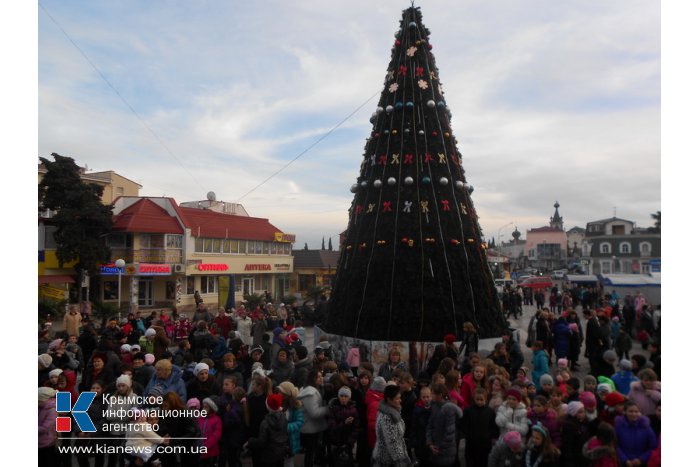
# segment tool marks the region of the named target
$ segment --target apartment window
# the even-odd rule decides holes
[[[270,254],[270,242],[263,242],[262,245],[262,254]]]
[[[196,237],[198,238],[195,238],[195,252],[203,252],[204,250],[204,238],[200,237]]]
[[[627,242],[624,242],[620,244],[620,253],[625,254],[629,254],[631,251],[631,244]]]
[[[167,234],[166,237],[166,244],[168,249],[182,249],[183,236],[181,235],[175,235]]]
[[[601,264],[601,273],[604,274],[610,274],[611,272],[611,262],[607,261],[602,261]]]
[[[600,252],[603,254],[610,254],[611,250],[611,246],[610,243],[609,243],[605,242],[607,243],[602,243],[600,246]]]
[[[316,276],[313,274],[299,274],[299,290],[308,290],[316,285]]]
[[[115,189],[115,193],[117,197],[125,195],[124,194],[124,187],[116,187]]]
[[[112,233],[107,236],[107,246],[111,248],[123,248],[127,246],[126,241],[126,234],[120,233]]]
[[[651,253],[651,244],[648,242],[644,242],[640,243],[640,252],[642,255],[649,256]]]
[[[623,225],[614,225],[616,226],[612,226],[612,234],[615,235],[624,235],[625,233],[625,226]]]
[[[220,253],[221,251],[221,240],[219,239],[212,239],[212,251],[210,252],[216,253]]]

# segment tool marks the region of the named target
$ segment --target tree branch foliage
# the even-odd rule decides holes
[[[47,171],[38,187],[39,210],[51,209],[58,212],[50,221],[57,229],[54,235],[57,247],[56,255],[60,266],[77,260],[76,271],[84,270],[90,274],[97,272],[98,264],[109,260],[110,252],[103,238],[111,231],[112,221],[112,207],[104,205],[101,201],[103,187],[82,181],[80,177],[80,169],[71,158],[52,153],[53,161],[39,157]]]

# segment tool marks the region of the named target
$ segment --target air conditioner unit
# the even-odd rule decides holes
[[[177,264],[173,265],[173,272],[176,273],[185,273],[186,269],[186,265],[184,264]]]

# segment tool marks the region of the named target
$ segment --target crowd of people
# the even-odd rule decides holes
[[[249,459],[253,466],[290,466],[303,457],[303,466],[458,466],[462,457],[468,466],[660,466],[660,311],[645,303],[637,310],[627,297],[614,303],[604,298],[579,313],[571,305],[554,311],[541,306],[529,325],[526,342],[521,343],[518,330],[506,329],[488,356],[480,347],[477,327],[465,322],[460,337],[448,333],[420,373],[411,374],[399,348],[389,351],[385,362],[375,366],[355,347],[343,355],[323,335],[313,347],[293,311],[282,305],[219,311],[214,317],[202,302],[191,317],[176,312],[143,318],[137,311],[121,323],[115,316],[98,328],[73,305],[64,318],[64,332],[40,329],[38,362],[39,436],[39,465],[91,465],[238,466]],[[98,429],[93,433],[56,431],[56,392],[71,392],[73,404],[82,390],[99,394],[87,412]],[[131,418],[103,419],[104,413],[115,414],[114,405],[106,412],[101,395],[156,397],[164,413],[201,409],[199,417],[137,415]],[[115,446],[163,445],[198,449],[147,455],[89,452],[73,454],[59,451],[57,446],[90,446],[100,442]],[[632,350],[631,341],[641,339],[649,358]],[[581,374],[580,349],[592,368],[589,374]],[[531,347],[533,358],[526,363],[522,346]],[[129,428],[102,430],[103,425]]]

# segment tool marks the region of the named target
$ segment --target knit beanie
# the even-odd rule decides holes
[[[63,340],[59,338],[57,339],[52,340],[48,347],[49,350],[54,350],[58,348],[63,341]]]
[[[135,344],[131,346],[131,351],[134,352],[140,352],[141,350],[141,349],[140,345],[136,344]]]
[[[596,391],[599,393],[604,392],[602,393],[609,394],[613,392],[613,391],[610,385],[606,383],[601,383],[597,385]]]
[[[151,328],[148,328],[145,332],[145,334],[143,334],[147,337],[154,336],[156,335],[156,333],[155,329]]]
[[[379,392],[383,392],[386,386],[386,381],[383,377],[379,376],[378,376],[374,378],[370,387],[371,390]]]
[[[48,354],[45,353],[38,356],[38,360],[39,364],[41,364],[44,369],[48,368],[52,363],[52,357]]]
[[[506,445],[510,448],[514,448],[522,444],[522,438],[519,432],[515,431],[509,431],[503,436],[503,440]]]
[[[49,377],[57,376],[64,372],[63,371],[62,369],[54,369],[49,372]]]
[[[622,359],[619,363],[620,368],[624,371],[631,371],[632,369],[632,363],[631,361],[626,359]]]
[[[202,371],[206,371],[209,372],[209,365],[208,365],[205,363],[199,362],[201,363],[196,364],[194,370],[194,374],[197,375]]]
[[[338,397],[342,396],[351,397],[351,390],[349,387],[345,386],[344,386],[340,388],[338,392]]]
[[[541,386],[546,384],[553,385],[554,383],[552,376],[548,374],[544,374],[540,376],[539,382]]]
[[[131,351],[131,346],[128,344],[122,344],[120,348],[121,352],[126,353],[132,352]]]
[[[613,407],[620,404],[625,402],[625,397],[621,394],[617,392],[611,392],[610,394],[606,395],[605,399],[604,399],[607,406],[609,407]]]
[[[211,397],[206,397],[202,402],[202,406],[207,406],[214,412],[218,412],[218,407],[217,405]]]
[[[567,403],[567,408],[566,410],[568,415],[572,416],[572,417],[576,415],[580,410],[584,408],[584,404],[582,402],[578,401],[571,401]]]
[[[57,391],[52,388],[48,387],[39,387],[38,390],[38,401],[41,402],[45,401],[55,396],[57,392]]]
[[[597,379],[599,383],[605,383],[609,385],[612,391],[616,391],[616,386],[614,382],[609,378],[604,376],[598,376],[598,378]]]
[[[522,402],[522,393],[518,390],[514,388],[510,388],[506,393],[506,398],[511,397],[515,398],[518,402]]]
[[[611,363],[615,362],[617,358],[616,352],[612,350],[608,350],[603,353],[603,358],[606,362]]]
[[[149,365],[153,365],[153,364],[155,361],[155,356],[152,354],[149,353],[145,354],[144,360],[145,364]]]
[[[128,375],[122,374],[116,379],[116,383],[117,385],[121,384],[125,384],[129,387],[133,386],[132,385],[131,377]]]
[[[579,401],[583,403],[584,407],[588,409],[596,407],[597,403],[595,395],[591,392],[587,391],[583,391],[579,396]]]
[[[278,385],[279,392],[287,397],[291,397],[295,398],[298,396],[299,392],[298,388],[292,383],[288,381],[284,381]]]
[[[561,358],[557,360],[557,367],[560,369],[564,369],[568,368],[568,360],[565,358]]]
[[[192,398],[187,401],[186,406],[188,408],[196,409],[200,409],[201,405],[199,400],[196,398]]]
[[[282,404],[282,396],[279,394],[270,394],[266,399],[266,405],[267,409],[271,412],[276,412],[281,410]]]

